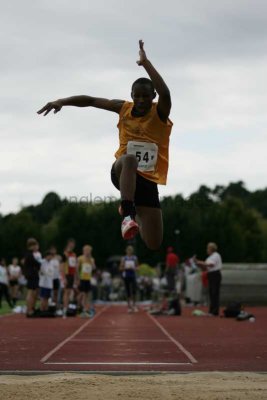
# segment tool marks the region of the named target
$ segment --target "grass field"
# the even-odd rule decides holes
[[[12,309],[9,306],[6,301],[2,301],[2,307],[0,309],[0,316],[3,315],[9,314],[12,313]],[[25,304],[25,300],[21,300],[17,302],[17,306],[24,306]]]

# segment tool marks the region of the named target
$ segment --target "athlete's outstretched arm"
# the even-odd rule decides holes
[[[171,98],[170,91],[160,74],[158,72],[147,58],[144,48],[144,42],[141,40],[139,40],[139,48],[140,46],[139,54],[140,58],[137,62],[138,66],[143,66],[151,79],[157,92],[159,96],[158,105],[158,112],[161,119],[167,120],[169,116],[171,108]]]
[[[89,107],[93,107],[110,111],[115,112],[119,114],[123,104],[125,100],[119,100],[115,99],[111,100],[103,98],[99,98],[90,96],[82,95],[74,96],[66,98],[59,99],[48,103],[36,113],[46,116],[50,111],[54,110],[54,114],[55,113],[59,112],[63,106]]]

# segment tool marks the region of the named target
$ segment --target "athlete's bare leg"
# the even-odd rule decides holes
[[[71,291],[72,289],[65,288],[64,290],[63,301],[63,306],[66,311],[67,309],[69,304],[70,294],[71,296]]]
[[[26,298],[27,314],[29,314],[33,313],[33,291],[34,290],[28,289]]]
[[[56,305],[56,308],[58,308],[58,290],[53,290],[53,303],[57,304]]]
[[[124,155],[115,162],[114,166],[116,174],[119,180],[121,196],[121,200],[128,200],[133,201],[136,187],[136,174],[138,163],[136,157],[132,155]]]
[[[40,310],[43,311],[47,311],[48,309],[48,299],[44,298],[42,298],[41,301],[40,306]]]
[[[135,208],[137,213],[136,217],[139,227],[141,236],[147,247],[152,250],[158,250],[162,242],[163,234],[163,228],[162,213],[161,209],[143,206],[139,206]],[[133,201],[136,187],[136,176],[138,164],[135,156],[129,155],[123,155],[114,164],[115,171],[120,183],[121,198]]]
[[[162,242],[163,236],[163,228],[162,213],[161,209],[157,208],[147,207],[143,206],[139,206],[135,208],[137,213],[136,218],[138,223],[141,236],[147,247],[152,250],[158,250]]]

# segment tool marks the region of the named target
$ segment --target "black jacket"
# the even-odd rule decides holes
[[[41,263],[36,260],[34,256],[32,251],[27,251],[25,255],[23,270],[24,276],[25,274],[26,279],[33,278],[38,278],[39,276],[39,272],[41,264]]]

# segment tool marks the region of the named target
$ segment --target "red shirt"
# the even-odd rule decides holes
[[[204,286],[205,288],[208,287],[208,272],[206,271],[202,271],[201,277],[202,281],[203,288]]]
[[[74,276],[76,272],[77,264],[77,258],[76,253],[75,253],[71,251],[67,252],[67,250],[63,255],[62,260],[65,264],[65,274]]]
[[[174,254],[176,253],[171,252],[167,254],[166,259],[166,267],[173,268],[177,267],[178,262],[179,264],[179,259],[178,255]]]

